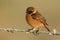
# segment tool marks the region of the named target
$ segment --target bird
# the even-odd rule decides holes
[[[33,28],[29,29],[28,30],[28,31],[35,30],[35,33],[33,32],[35,34],[38,34],[39,30],[40,27],[44,26],[47,30],[49,33],[50,31],[50,29],[48,27],[48,23],[46,21],[45,16],[44,18],[39,11],[38,13],[38,9],[37,11],[34,7],[28,7],[26,10],[26,20],[28,24]]]

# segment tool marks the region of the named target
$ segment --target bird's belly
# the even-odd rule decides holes
[[[29,24],[33,27],[41,27],[43,24],[39,21],[34,19],[30,16],[29,16],[27,17],[26,18],[26,19],[28,23]]]

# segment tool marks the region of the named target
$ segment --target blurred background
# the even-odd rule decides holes
[[[26,14],[25,11],[26,13],[26,8],[32,6],[34,7],[46,18],[47,22],[50,26],[49,27],[51,30],[56,29],[58,31],[60,31],[60,0],[0,0],[0,27],[5,28],[13,26],[16,28],[21,29],[27,29],[31,27],[27,24],[27,23],[25,19]],[[32,34],[28,34],[19,32],[11,33],[3,31],[0,31],[0,40],[60,40],[60,36],[55,36],[57,35],[53,36],[54,35],[50,36],[46,34],[41,34],[37,36],[35,36]],[[45,29],[43,27],[42,31],[43,29],[45,30],[47,29]]]

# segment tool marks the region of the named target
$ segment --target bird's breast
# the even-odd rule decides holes
[[[33,27],[41,27],[43,25],[40,21],[33,19],[31,15],[30,14],[26,14],[26,19],[27,23]]]

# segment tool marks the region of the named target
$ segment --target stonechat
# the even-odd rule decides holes
[[[33,30],[37,31],[36,32],[36,34],[39,30],[39,28],[43,26],[50,32],[50,29],[47,27],[48,25],[46,21],[45,17],[44,17],[33,7],[28,7],[26,10],[26,20],[29,25],[31,25],[32,28],[28,30],[30,31]]]

